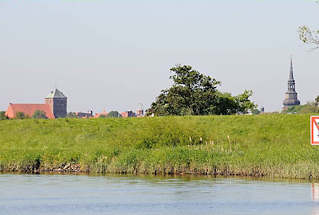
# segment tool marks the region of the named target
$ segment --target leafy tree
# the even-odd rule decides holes
[[[305,25],[300,27],[299,28],[299,37],[301,41],[307,44],[314,46],[314,48],[319,48],[319,30],[313,30],[309,27]],[[318,0],[317,3],[319,2]]]
[[[0,111],[0,120],[5,120],[9,118],[6,116],[4,111]]]
[[[121,117],[121,114],[117,111],[110,111],[107,115],[106,117],[109,118],[117,118]]]
[[[248,99],[252,95],[252,91],[247,91],[237,96],[232,96],[228,93],[222,93],[217,90],[217,86],[221,83],[213,78],[202,74],[195,70],[194,71],[190,65],[178,65],[170,69],[173,74],[170,78],[173,82],[173,86],[168,89],[162,90],[160,95],[157,98],[155,102],[153,102],[149,110],[147,111],[148,115],[154,114],[159,116],[164,115],[206,115],[211,114],[224,115],[246,113],[250,110],[254,109],[257,106]]]
[[[44,111],[40,110],[36,110],[33,115],[32,118],[37,119],[47,119],[46,113]]]
[[[300,27],[299,28],[299,37],[301,41],[307,44],[313,45],[315,49],[316,48],[319,48],[319,30],[315,31],[311,30],[308,26],[302,26]]]
[[[16,117],[14,118],[19,119],[25,119],[29,117],[22,112],[17,112],[16,115]]]
[[[315,105],[318,106],[319,106],[319,97],[318,95],[315,99]]]
[[[67,114],[67,118],[77,118],[77,117],[76,113],[72,112],[70,112]]]
[[[257,115],[261,113],[261,111],[256,108],[251,111],[253,113],[251,114]]]

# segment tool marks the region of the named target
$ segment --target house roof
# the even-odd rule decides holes
[[[104,111],[100,113],[96,113],[94,117],[94,118],[98,118],[102,115],[107,116],[108,114],[105,110]]]
[[[11,104],[11,102],[6,113],[6,115],[10,118],[15,118],[17,113],[20,112],[22,112],[30,117],[32,117],[35,111],[39,110],[45,112],[46,116],[50,119],[54,119],[55,118],[50,106],[51,105],[45,104]]]
[[[55,90],[52,90],[48,96],[45,98],[67,98],[62,92],[57,89],[53,89]]]

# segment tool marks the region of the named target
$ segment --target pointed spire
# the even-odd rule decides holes
[[[285,100],[283,101],[284,109],[286,109],[292,106],[299,105],[300,105],[300,101],[298,100],[297,93],[295,90],[295,82],[293,74],[293,65],[292,58],[291,56],[290,65],[290,70],[288,84],[288,90],[285,95]]]
[[[290,65],[290,69],[289,80],[294,80],[293,71],[293,67],[292,56],[291,58]]]

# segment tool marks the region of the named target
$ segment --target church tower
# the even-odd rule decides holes
[[[50,105],[50,107],[56,119],[57,118],[65,118],[67,115],[67,98],[62,92],[57,89],[51,91],[49,95],[45,98],[45,103]]]
[[[283,109],[286,110],[290,107],[293,106],[300,105],[300,102],[297,97],[297,93],[295,90],[295,82],[293,74],[293,65],[292,60],[291,58],[290,66],[290,70],[288,82],[288,90],[285,94],[285,98],[283,102]]]

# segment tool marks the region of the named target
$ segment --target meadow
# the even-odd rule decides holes
[[[310,114],[266,114],[262,115],[205,116],[166,117],[114,119],[110,118],[88,119],[67,119],[45,120],[30,119],[20,120],[0,120],[0,172],[9,172],[38,173],[45,172],[75,172],[98,173],[141,174],[153,174],[158,175],[175,174],[231,175],[282,178],[307,178],[319,179],[319,146],[310,146]]]

